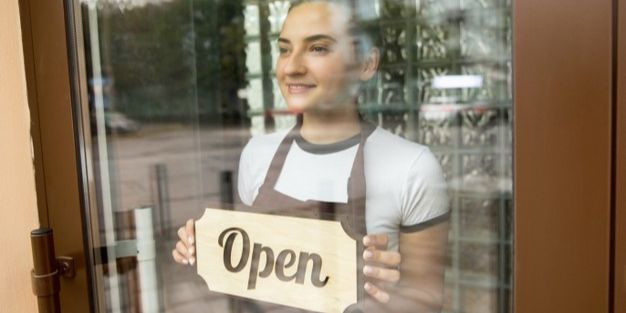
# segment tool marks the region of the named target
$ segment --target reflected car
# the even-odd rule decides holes
[[[138,122],[129,118],[123,114],[119,112],[113,111],[105,111],[105,125],[107,133],[117,133],[124,134],[133,133],[137,131],[141,128],[141,124]]]

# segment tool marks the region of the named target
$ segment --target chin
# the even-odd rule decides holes
[[[287,109],[291,112],[297,114],[303,113],[306,111],[311,109],[311,105],[307,103],[303,103],[295,101],[287,101]]]

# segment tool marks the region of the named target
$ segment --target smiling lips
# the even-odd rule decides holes
[[[299,84],[301,83],[295,84],[287,84],[289,94],[300,94],[305,93],[312,89],[316,87],[316,85],[312,84]]]

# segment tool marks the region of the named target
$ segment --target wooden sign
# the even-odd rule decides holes
[[[319,312],[340,313],[357,301],[357,274],[358,268],[357,241],[349,236],[339,222],[213,209],[206,209],[204,215],[195,223],[197,264],[198,273],[205,281],[212,291]]]

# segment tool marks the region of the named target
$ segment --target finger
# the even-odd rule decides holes
[[[186,257],[185,257],[179,253],[177,249],[173,249],[175,250],[172,250],[172,255],[175,261],[178,263],[187,265],[189,263]]]
[[[369,282],[366,282],[364,287],[367,293],[379,302],[384,303],[388,303],[390,298],[389,294],[377,287],[373,284]]]
[[[187,242],[189,245],[193,245],[195,240],[195,224],[193,219],[188,219],[185,226],[188,237]]]
[[[363,266],[363,272],[365,276],[392,283],[397,283],[400,278],[400,272],[395,269],[389,269],[377,267],[369,265]]]
[[[393,251],[383,251],[372,248],[369,248],[363,251],[363,260],[371,262],[376,262],[388,266],[393,267],[397,267],[401,262],[401,256],[399,252]]]
[[[387,249],[388,241],[389,239],[387,234],[371,234],[363,237],[363,244],[367,247],[376,247],[382,250],[386,250]]]
[[[188,259],[191,257],[190,252],[186,245],[181,241],[178,241],[176,245],[176,250],[183,256]]]
[[[181,241],[187,246],[189,246],[188,242],[189,238],[189,236],[186,231],[186,228],[187,227],[183,226],[178,229],[177,234],[180,240]]]

